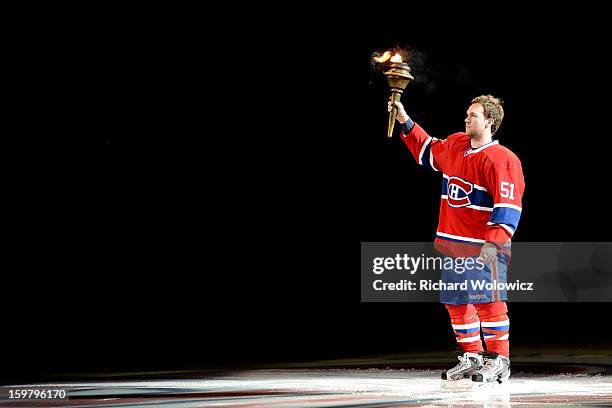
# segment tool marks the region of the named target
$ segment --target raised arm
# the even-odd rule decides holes
[[[402,125],[401,138],[411,152],[417,163],[432,171],[444,171],[444,165],[447,147],[447,141],[434,138],[428,135],[426,131],[413,121],[406,112],[404,106],[399,102],[395,102],[397,109],[396,119]],[[388,104],[388,110],[391,111],[391,101]]]

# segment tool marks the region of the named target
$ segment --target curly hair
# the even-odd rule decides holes
[[[483,107],[485,119],[493,118],[493,123],[491,129],[492,135],[496,133],[500,126],[504,117],[503,102],[502,100],[491,95],[481,95],[471,100],[471,104],[480,103]]]

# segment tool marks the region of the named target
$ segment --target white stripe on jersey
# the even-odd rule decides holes
[[[435,170],[433,171],[440,171],[434,166],[433,161],[434,163],[433,156],[433,152],[431,148],[430,151],[430,155],[429,159],[431,167]],[[435,138],[431,139],[434,140],[438,140]]]
[[[418,163],[422,165],[423,163],[422,161],[424,152],[426,148],[431,142],[433,138],[430,136],[426,142],[424,144],[419,154],[418,161]]]
[[[496,203],[498,204],[494,204],[494,208],[503,207],[512,208],[514,209],[522,212],[522,208],[513,204],[503,203]]]
[[[470,205],[466,207],[478,210],[492,212],[493,210],[493,208],[487,207],[483,207],[474,205]]]
[[[473,187],[482,191],[488,192],[488,190],[484,187],[478,185],[470,182],[468,181],[469,183],[473,185]],[[443,177],[447,179],[448,179],[451,177],[443,173]]]
[[[443,237],[460,240],[470,242],[483,243],[487,242],[485,240],[466,237],[454,235],[449,234],[438,231],[437,230],[436,234]]]
[[[512,235],[514,234],[515,230],[511,227],[505,224],[499,223],[495,223],[487,222],[487,225],[498,225],[505,229],[507,231]]]
[[[469,205],[464,208],[469,208],[470,208],[478,210],[492,212],[493,210],[493,208],[489,207],[484,207],[473,205]],[[441,199],[445,200],[449,199],[447,195],[441,195]],[[462,208],[464,207],[453,207],[456,208]]]

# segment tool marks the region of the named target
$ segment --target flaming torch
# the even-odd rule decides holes
[[[390,59],[390,69],[384,72],[389,86],[392,92],[391,96],[392,110],[389,115],[388,128],[387,136],[390,138],[392,137],[397,111],[395,104],[395,102],[399,101],[406,86],[415,78],[411,75],[409,66],[402,61],[401,55],[397,53],[391,58],[391,51],[387,51],[380,57],[374,57],[374,60],[379,63],[383,63]]]

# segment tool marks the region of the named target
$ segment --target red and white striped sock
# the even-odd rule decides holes
[[[475,305],[477,311],[481,321],[482,331],[486,346],[488,352],[494,352],[504,356],[509,357],[509,328],[510,324],[507,312],[507,306],[505,302],[492,302],[494,303],[480,304]]]
[[[483,349],[480,333],[480,321],[476,310],[473,305],[467,304],[457,305],[445,304],[446,307],[449,313],[452,325],[458,344],[464,352],[468,352],[477,353],[484,350]]]

